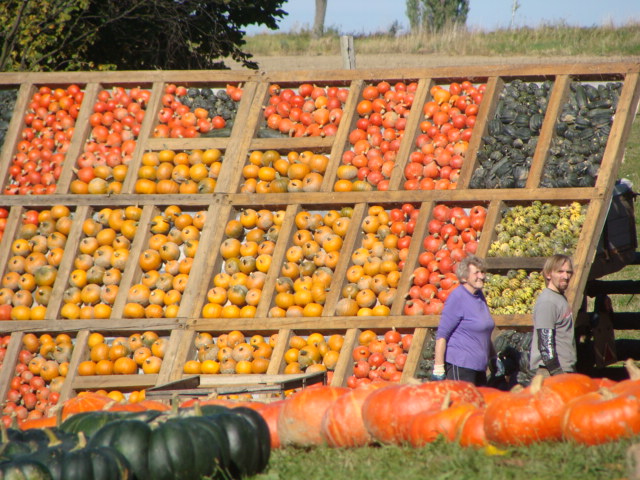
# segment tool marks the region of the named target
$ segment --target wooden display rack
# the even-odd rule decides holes
[[[477,253],[484,257],[493,238],[491,233],[505,204],[532,202],[538,200],[562,204],[578,201],[588,206],[585,223],[574,256],[575,274],[567,295],[575,312],[581,306],[588,275],[612,195],[613,188],[640,97],[640,65],[633,63],[453,67],[398,70],[355,70],[254,73],[223,71],[161,71],[66,73],[0,73],[0,88],[18,88],[18,96],[0,157],[0,178],[4,186],[24,122],[23,117],[32,94],[42,85],[53,86],[80,85],[86,92],[55,195],[0,196],[0,205],[11,209],[0,251],[0,267],[4,273],[10,254],[10,244],[18,229],[24,210],[60,204],[70,206],[75,219],[44,321],[3,321],[2,332],[13,336],[0,376],[0,398],[6,398],[8,383],[13,373],[24,332],[68,332],[75,337],[75,348],[62,395],[64,399],[83,389],[118,388],[127,391],[184,380],[183,363],[194,355],[193,339],[197,331],[221,333],[234,329],[246,333],[279,334],[267,376],[281,376],[288,339],[297,332],[343,333],[346,339],[331,384],[345,385],[358,335],[365,328],[381,333],[392,327],[415,335],[402,381],[414,377],[425,341],[439,322],[437,315],[403,316],[404,295],[410,286],[410,276],[421,248],[421,241],[412,242],[398,289],[399,294],[388,317],[356,317],[334,316],[334,311],[349,262],[349,255],[341,255],[322,317],[268,318],[272,297],[264,293],[254,319],[207,319],[199,317],[212,276],[223,262],[217,253],[224,234],[224,223],[243,207],[287,210],[279,238],[291,238],[295,214],[306,207],[321,211],[350,204],[353,208],[351,227],[344,241],[342,252],[352,252],[360,240],[360,223],[370,205],[382,205],[389,208],[412,202],[421,212],[413,235],[423,239],[434,204],[487,205],[488,215]],[[122,207],[133,205],[144,207],[130,256],[137,259],[149,239],[149,220],[167,205],[208,211],[200,242],[203,246],[197,252],[177,319],[125,319],[122,314],[129,286],[137,282],[142,274],[137,262],[130,262],[122,277],[119,293],[110,320],[65,320],[60,317],[62,298],[82,234],[81,221],[103,207]],[[425,101],[432,86],[462,79],[488,85],[456,190],[408,191],[402,190],[403,168],[413,148]],[[333,193],[332,188],[342,153],[348,146],[348,136],[357,119],[355,108],[366,83],[382,81],[417,81],[413,112],[409,116],[388,191]],[[621,81],[623,87],[595,186],[586,188],[539,188],[539,183],[558,115],[567,98],[572,79],[587,81]],[[514,79],[536,82],[549,79],[554,84],[526,187],[519,189],[467,189],[476,164],[476,153],[505,83]],[[111,86],[150,88],[152,94],[122,192],[114,195],[75,195],[68,193],[75,162],[90,131],[88,119],[98,91]],[[271,83],[294,87],[304,82],[343,86],[350,91],[336,136],[296,138],[257,138]],[[241,84],[244,91],[229,138],[156,138],[152,136],[166,83],[221,88],[228,83]],[[215,194],[134,195],[135,178],[144,152],[164,149],[181,150],[217,148],[225,153]],[[331,160],[319,193],[238,194],[242,167],[250,151],[268,149],[287,151],[313,150],[327,152]],[[155,330],[169,336],[169,348],[159,375],[80,377],[75,373],[80,362],[88,357],[87,337],[92,332],[114,335]],[[513,268],[540,269],[543,258],[489,258],[489,270],[502,271]],[[495,315],[497,328],[530,328],[532,315]],[[278,240],[273,256],[274,265],[283,259],[288,242]],[[263,292],[273,292],[277,273],[269,272]],[[199,383],[213,387],[226,381],[208,377]]]

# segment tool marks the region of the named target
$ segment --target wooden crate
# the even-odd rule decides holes
[[[182,379],[182,364],[193,352],[191,342],[196,331],[277,332],[283,339],[297,331],[344,332],[349,347],[341,353],[333,383],[341,386],[346,380],[357,333],[368,328],[380,332],[392,328],[413,330],[416,342],[410,353],[403,382],[414,376],[424,341],[438,325],[439,315],[404,316],[403,309],[411,274],[421,250],[421,241],[412,242],[390,315],[381,317],[335,316],[335,308],[351,255],[341,256],[322,314],[316,317],[269,318],[278,273],[270,269],[254,318],[207,319],[200,316],[212,278],[224,264],[218,252],[224,238],[224,223],[245,208],[285,209],[286,215],[273,256],[273,264],[280,265],[295,228],[294,215],[304,209],[323,211],[350,205],[355,213],[341,250],[352,253],[361,240],[360,222],[370,205],[392,206],[411,203],[421,210],[414,232],[415,240],[423,238],[434,206],[440,203],[469,206],[482,203],[489,211],[477,254],[485,256],[494,237],[493,230],[505,205],[530,203],[537,200],[564,205],[576,201],[587,206],[587,215],[574,256],[575,274],[567,294],[575,312],[580,308],[586,283],[640,96],[638,64],[632,63],[588,64],[454,67],[395,70],[368,70],[254,73],[219,71],[7,73],[0,74],[0,88],[16,88],[18,95],[0,158],[0,179],[6,184],[12,159],[16,153],[31,95],[41,86],[81,85],[85,96],[55,195],[0,195],[0,206],[11,208],[0,249],[0,271],[4,272],[11,255],[10,244],[20,228],[21,217],[27,210],[48,208],[53,204],[68,205],[75,219],[58,272],[52,302],[43,321],[3,321],[1,332],[13,336],[0,380],[10,379],[23,332],[73,332],[77,344],[63,396],[82,389],[119,388],[129,391]],[[110,320],[65,320],[59,315],[63,296],[83,236],[81,222],[104,208],[124,208],[132,205],[144,208],[129,256],[136,260],[149,242],[149,221],[169,204],[188,210],[206,210],[207,218],[177,318],[123,319],[128,287],[140,280],[142,274],[137,262],[130,262],[122,277]],[[431,86],[465,80],[487,85],[456,190],[403,190],[403,170],[414,147],[424,103],[429,100]],[[413,107],[406,119],[406,133],[398,151],[388,191],[334,192],[333,187],[342,154],[350,148],[348,137],[358,118],[356,108],[365,85],[382,80],[417,82]],[[570,84],[573,79],[588,82],[620,81],[623,87],[595,186],[572,188],[540,188],[540,180],[554,134],[554,126],[569,93]],[[467,187],[478,162],[476,156],[505,84],[514,79],[533,82],[552,80],[553,87],[525,188],[495,189],[474,189]],[[105,195],[78,195],[70,193],[76,159],[82,152],[90,131],[89,118],[100,90],[114,86],[150,88],[151,95],[121,193]],[[154,134],[166,84],[222,88],[228,83],[243,86],[244,92],[230,136],[218,138],[156,138]],[[270,85],[297,88],[302,82],[349,89],[340,126],[332,137],[264,138],[258,134],[264,127],[263,111],[268,102]],[[75,370],[88,351],[82,343],[92,331],[119,333],[150,330],[165,332],[170,336],[170,358],[158,376],[115,376],[110,379],[79,377]],[[214,193],[135,195],[135,180],[145,152],[168,149],[185,150],[219,148],[224,156]],[[325,153],[331,158],[319,192],[247,193],[242,191],[242,170],[251,151],[272,149],[282,152],[311,150]],[[543,258],[488,258],[490,272],[514,269],[539,270]],[[494,316],[498,328],[530,328],[530,313]],[[281,373],[285,344],[275,348],[269,375]]]

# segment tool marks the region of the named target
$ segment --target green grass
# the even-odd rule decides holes
[[[353,449],[332,449],[325,447],[306,449],[287,448],[273,451],[269,466],[265,473],[252,477],[256,480],[284,480],[311,479],[360,480],[383,479],[475,480],[482,479],[502,480],[513,479],[541,480],[610,479],[619,479],[626,476],[626,451],[633,441],[626,440],[593,447],[564,443],[546,443],[524,447],[506,449],[506,455],[489,455],[483,450],[469,449],[439,441],[422,448],[388,446]]]
[[[397,35],[393,32],[368,35],[354,35],[354,48],[358,54],[430,54],[472,56],[504,55],[509,56],[628,56],[640,55],[640,23],[630,24],[620,28],[613,28],[608,26],[587,28],[570,27],[562,24],[544,26],[537,28],[504,29],[491,32],[476,32],[461,28],[450,28],[435,34],[422,33]],[[315,40],[307,29],[291,33],[258,34],[244,38],[247,43],[245,50],[255,55],[268,56],[291,55],[340,55],[339,32],[330,28],[325,36]]]

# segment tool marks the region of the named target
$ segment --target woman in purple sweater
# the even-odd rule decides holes
[[[453,290],[445,302],[436,336],[435,359],[432,380],[440,380],[447,379],[468,381],[477,385],[485,385],[487,380],[486,371],[488,363],[494,352],[491,340],[491,335],[495,325],[486,302],[482,289],[485,281],[485,262],[481,259],[470,254],[458,264],[456,273],[460,282],[460,286]]]

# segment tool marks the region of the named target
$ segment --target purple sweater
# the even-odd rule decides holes
[[[475,295],[469,292],[464,286],[460,285],[452,291],[445,303],[435,339],[445,338],[447,342],[445,361],[450,364],[478,371],[484,371],[487,367],[491,343],[491,335],[495,325],[482,292]]]

